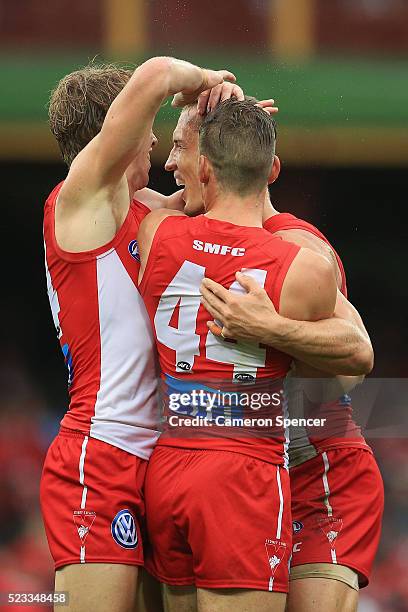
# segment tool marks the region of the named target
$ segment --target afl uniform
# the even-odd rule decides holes
[[[164,429],[148,466],[146,481],[146,501],[148,534],[152,549],[147,561],[147,568],[158,580],[171,585],[194,585],[204,588],[242,588],[288,592],[288,565],[291,547],[290,489],[287,470],[285,429],[277,417],[284,417],[285,405],[281,392],[282,381],[290,365],[291,357],[263,345],[225,340],[210,333],[206,323],[212,318],[201,304],[199,287],[204,277],[209,277],[233,291],[240,290],[234,274],[241,270],[255,278],[265,289],[278,309],[281,289],[287,271],[299,251],[298,247],[272,237],[262,228],[240,226],[199,215],[194,218],[171,216],[162,221],[155,234],[140,289],[154,330],[162,372]],[[258,407],[259,390],[268,398],[279,396],[279,401]],[[193,390],[210,398],[193,400]],[[232,404],[223,400],[231,394],[238,398]],[[244,395],[249,400],[248,404],[242,402]],[[215,405],[210,399],[217,396]]]
[[[119,563],[139,565],[143,563],[142,527],[145,513],[142,490],[147,463],[158,436],[157,423],[156,374],[153,337],[146,310],[137,288],[137,279],[140,266],[136,240],[139,224],[150,210],[136,200],[131,203],[126,219],[111,242],[94,250],[78,253],[64,252],[57,244],[55,234],[55,208],[61,183],[53,191],[46,202],[44,212],[44,236],[47,289],[54,323],[68,372],[69,408],[62,420],[60,432],[49,448],[43,471],[40,496],[47,537],[56,568],[69,564],[92,562]]]

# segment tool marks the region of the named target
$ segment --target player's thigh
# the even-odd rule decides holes
[[[356,612],[358,604],[358,591],[343,582],[336,580],[324,578],[304,578],[291,581],[287,604],[286,612]]]
[[[171,586],[162,584],[163,592],[164,612],[197,612],[197,590],[195,586]]]
[[[92,611],[103,612],[136,612],[136,594],[138,574],[138,566],[117,564],[99,563],[89,563],[85,564],[74,564],[65,566],[56,571],[55,580],[55,591],[67,591],[69,598],[69,603],[65,610],[69,612],[88,612]]]
[[[283,593],[256,590],[234,589],[205,589],[199,588],[197,590],[198,612],[284,612],[287,595]]]
[[[136,606],[137,612],[163,612],[162,586],[158,580],[157,580],[142,567],[140,567],[139,572],[137,590],[137,602]]]

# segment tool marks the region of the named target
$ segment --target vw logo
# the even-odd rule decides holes
[[[128,549],[135,548],[138,542],[138,538],[136,526],[134,518],[130,511],[125,509],[118,512],[112,522],[111,529],[112,536],[116,543],[122,547]]]

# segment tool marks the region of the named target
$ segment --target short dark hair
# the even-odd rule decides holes
[[[93,63],[81,69],[66,75],[58,84],[51,94],[49,105],[49,121],[50,129],[57,141],[64,160],[69,167],[76,156],[100,131],[109,107],[133,74],[133,70],[119,67],[113,64],[99,65]]]
[[[261,191],[266,186],[273,162],[276,142],[276,127],[275,122],[271,116],[261,108],[255,105],[253,100],[238,101],[234,99],[229,99],[221,103],[203,119],[199,132],[200,136],[200,153],[206,156],[213,166],[216,178],[220,185],[227,190],[244,195]]]

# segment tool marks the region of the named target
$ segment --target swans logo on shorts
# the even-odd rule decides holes
[[[328,517],[328,518],[318,520],[318,524],[321,529],[327,538],[332,549],[335,547],[335,541],[339,535],[343,525],[343,519],[339,518]]]
[[[136,547],[138,542],[138,538],[135,520],[132,514],[129,510],[125,509],[120,511],[119,511],[113,520],[111,526],[111,532],[113,538],[117,544],[124,548],[131,549]]]
[[[79,537],[81,541],[82,546],[84,546],[87,537],[90,531],[96,517],[96,513],[93,511],[89,511],[82,509],[80,510],[73,511],[73,517],[74,523],[77,529]]]
[[[138,244],[137,240],[133,240],[129,243],[128,248],[128,250],[130,254],[134,259],[140,263],[140,256],[139,251]]]
[[[286,552],[286,543],[280,540],[274,540],[267,538],[265,541],[266,552],[269,564],[272,577],[273,577],[278,566],[284,557]]]

